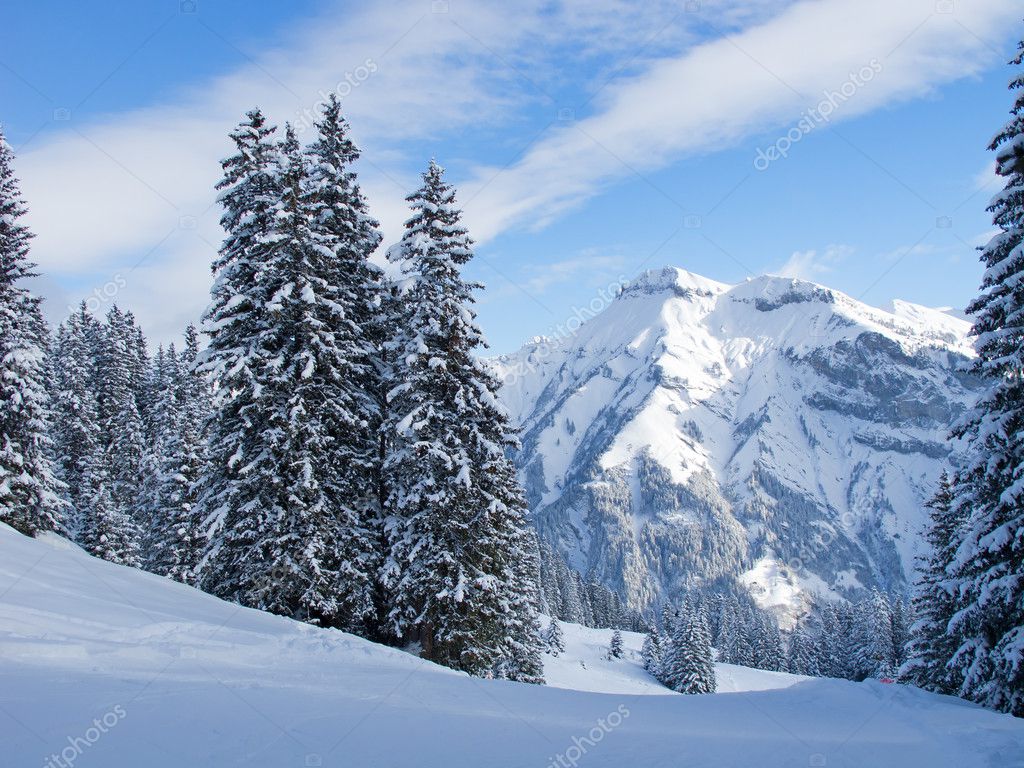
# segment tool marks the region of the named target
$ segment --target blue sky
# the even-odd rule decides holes
[[[0,119],[15,150],[36,238],[34,251],[51,317],[59,318],[68,303],[89,295],[99,307],[114,301],[135,311],[154,340],[170,340],[205,307],[211,259],[220,239],[213,189],[230,130],[246,108],[259,103],[276,123],[301,122],[325,92],[338,89],[363,154],[359,176],[390,242],[400,234],[406,194],[431,155],[447,166],[479,245],[469,276],[488,284],[479,304],[480,320],[496,352],[510,351],[532,335],[550,334],[607,287],[644,269],[673,264],[728,283],[766,272],[815,280],[882,307],[894,297],[933,306],[963,307],[976,290],[981,272],[974,249],[992,229],[984,206],[994,189],[986,143],[1007,116],[1009,59],[1022,29],[1016,0],[816,0],[798,3],[770,0],[531,2],[508,4],[420,0],[362,5],[316,0],[258,5],[234,0],[130,3],[23,3],[6,10],[0,50]],[[758,168],[754,158],[781,140],[788,153]]]

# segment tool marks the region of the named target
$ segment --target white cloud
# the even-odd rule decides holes
[[[838,110],[837,119],[858,115],[894,101],[916,97],[943,83],[974,74],[997,56],[988,41],[1001,39],[1005,25],[1019,15],[1017,0],[983,0],[957,4],[955,14],[937,13],[935,0],[826,0],[797,3],[770,20],[727,38],[716,39],[652,64],[645,72],[609,87],[598,113],[571,125],[557,126],[519,161],[473,199],[471,210],[478,237],[484,239],[516,224],[548,221],[618,179],[660,168],[684,154],[717,150],[763,130],[784,127],[806,109],[819,103],[825,92],[839,88],[856,72],[876,59],[883,69]],[[492,177],[494,168],[481,168],[476,184]]]
[[[546,94],[572,92],[580,100],[594,96],[589,115],[574,123],[556,124],[507,169],[482,165],[460,185],[472,234],[482,242],[511,227],[544,224],[626,175],[662,168],[684,154],[716,150],[761,130],[779,128],[874,57],[883,62],[883,71],[843,107],[843,116],[858,114],[978,71],[994,54],[985,47],[1018,12],[1016,0],[981,0],[958,4],[955,15],[934,14],[935,0],[824,0],[791,4],[781,0],[706,0],[700,14],[686,14],[677,0],[639,4],[622,0],[555,3],[527,0],[514,7],[451,0],[448,14],[432,14],[429,0],[407,0],[332,12],[290,31],[278,48],[258,53],[252,62],[222,76],[181,91],[171,102],[82,124],[30,145],[17,161],[37,238],[33,253],[41,268],[66,283],[103,285],[115,272],[127,274],[123,297],[148,328],[162,327],[169,315],[195,319],[206,300],[210,247],[221,240],[213,189],[219,159],[232,149],[225,135],[246,109],[257,103],[275,120],[298,119],[331,87],[371,59],[377,70],[345,96],[344,105],[364,154],[359,176],[389,241],[397,237],[406,214],[402,196],[418,182],[416,171],[433,147],[458,152],[460,135],[483,128],[519,133],[525,109],[539,104],[555,113],[560,105]],[[710,23],[731,36],[698,43],[694,31]]]
[[[844,260],[855,251],[851,246],[839,244],[830,244],[820,254],[817,250],[795,251],[782,266],[769,272],[774,275],[816,282],[822,279],[826,276]]]
[[[595,283],[604,284],[611,278],[615,278],[626,265],[626,259],[619,255],[602,255],[595,249],[586,249],[577,256],[549,263],[530,269],[530,275],[525,281],[524,287],[531,292],[542,293],[553,286],[581,280],[589,284]]]

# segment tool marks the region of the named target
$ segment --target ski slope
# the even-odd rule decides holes
[[[692,697],[656,691],[631,662],[600,671],[601,635],[571,628],[571,649],[548,667],[553,685],[544,687],[474,679],[342,633],[322,630],[233,605],[148,574],[96,560],[55,536],[31,541],[0,524],[0,763],[4,768],[99,767],[188,768],[342,766],[425,766],[432,768],[495,766],[819,766],[1024,766],[1024,721],[904,687],[828,680],[775,680],[790,687]],[[764,679],[763,672],[720,669],[738,689]],[[594,674],[576,673],[580,657]],[[638,636],[626,642],[635,653]]]

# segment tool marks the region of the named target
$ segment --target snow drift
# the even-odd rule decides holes
[[[425,766],[444,768],[491,766],[767,766],[1019,766],[1024,752],[1024,722],[958,701],[894,685],[824,680],[797,682],[783,689],[696,696],[596,693],[475,679],[339,632],[324,630],[233,605],[156,576],[97,560],[56,536],[33,541],[0,524],[0,764],[14,768],[86,766],[170,768],[324,766]],[[570,648],[548,673],[562,685],[574,683],[565,667],[596,651],[595,631],[569,628]],[[625,679],[637,677],[624,660]]]

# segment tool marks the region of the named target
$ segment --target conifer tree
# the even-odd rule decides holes
[[[69,530],[76,538],[80,535],[84,510],[84,499],[88,489],[87,474],[98,454],[101,442],[98,407],[95,384],[97,376],[96,340],[100,331],[98,322],[89,314],[85,301],[59,326],[51,354],[53,421],[54,454],[57,462],[57,473],[63,485],[69,507]]]
[[[644,669],[654,677],[660,679],[662,675],[663,652],[662,639],[659,633],[651,631],[646,637],[641,650],[641,655],[643,663]]]
[[[550,655],[557,658],[561,654],[565,652],[564,634],[558,620],[554,618],[552,618],[544,637],[544,641],[546,652]]]
[[[584,611],[576,580],[568,565],[562,557],[558,554],[556,570],[557,587],[561,600],[559,617],[565,622],[584,624]]]
[[[108,312],[105,323],[101,326],[97,367],[97,401],[100,429],[100,450],[102,454],[104,480],[100,484],[116,512],[131,517],[137,516],[140,502],[140,478],[142,474],[142,459],[146,452],[146,435],[138,398],[141,388],[138,358],[139,352],[139,339],[138,330],[130,313],[125,313],[115,305]]]
[[[670,643],[664,657],[662,679],[665,685],[680,693],[692,694],[713,693],[716,689],[716,681],[712,649],[706,624],[699,613],[685,608],[676,621]]]
[[[308,621],[363,632],[373,612],[370,554],[343,477],[349,469],[339,449],[347,432],[361,429],[351,412],[352,396],[343,385],[346,362],[337,331],[347,323],[337,281],[336,238],[330,231],[316,228],[306,160],[290,127],[279,147],[272,146],[261,114],[251,111],[248,121],[233,135],[240,153],[224,162],[224,224],[228,235],[215,268],[221,271],[207,317],[211,327],[211,347],[203,366],[220,379],[232,379],[243,370],[246,379],[236,391],[218,401],[210,458],[203,481],[203,506],[210,505],[215,528],[202,568],[202,580],[212,591],[246,605]],[[242,310],[246,315],[225,328],[217,317]],[[235,283],[244,275],[251,284]]]
[[[155,442],[159,449],[156,465],[156,500],[147,555],[149,570],[185,583],[192,583],[200,556],[206,544],[195,506],[196,484],[203,466],[204,455],[202,437],[207,404],[207,392],[194,368],[199,346],[196,331],[190,324],[185,332],[186,347],[180,356],[176,354],[172,345],[165,357],[165,373],[155,378],[165,380],[165,388],[155,396],[153,407],[160,424]]]
[[[608,659],[622,659],[624,655],[623,638],[620,629],[615,629],[612,634],[608,654]]]
[[[21,221],[26,209],[13,168],[13,151],[0,132],[0,520],[25,534],[63,530],[64,507],[58,495],[58,483],[50,457],[49,417],[50,403],[46,386],[46,354],[48,335],[41,313],[40,300],[29,293],[22,281],[34,275],[34,266],[28,258],[31,233]]]
[[[81,536],[81,544],[90,554],[116,564],[137,567],[141,566],[140,549],[140,533],[135,522],[127,511],[116,505],[108,488],[109,482],[105,456],[97,454],[86,470],[84,480],[85,490],[82,497],[83,517]]]
[[[423,657],[478,675],[496,674],[519,679],[539,679],[539,632],[537,624],[536,543],[525,522],[525,502],[507,454],[516,444],[509,418],[496,400],[497,382],[474,354],[485,344],[474,318],[472,292],[477,286],[462,279],[461,269],[472,257],[471,242],[462,224],[452,187],[444,182],[442,169],[433,161],[423,176],[423,186],[407,198],[413,209],[396,257],[406,270],[403,303],[408,308],[393,346],[393,387],[389,395],[386,430],[390,446],[384,466],[388,494],[386,527],[390,552],[382,575],[390,591],[390,627],[399,638],[420,641]]]
[[[789,673],[810,676],[819,676],[820,672],[818,668],[813,641],[809,635],[801,628],[797,628],[790,637],[787,655],[786,669]]]
[[[958,474],[954,495],[965,522],[956,560],[954,591],[964,601],[948,629],[960,644],[951,662],[954,677],[962,677],[961,694],[981,704],[1017,715],[1024,715],[1024,199],[1024,76],[1018,69],[1009,86],[1016,94],[1010,120],[996,135],[988,148],[996,154],[996,173],[1006,180],[1003,189],[995,195],[988,207],[998,231],[982,250],[981,259],[985,267],[980,294],[967,308],[975,320],[973,328],[977,358],[974,369],[988,384],[988,390],[973,411],[954,432],[968,443],[967,466]],[[1024,62],[1024,41],[1011,64],[1019,68]]]
[[[912,626],[906,662],[900,670],[900,677],[908,682],[924,689],[946,694],[956,694],[963,681],[957,677],[955,669],[947,666],[958,646],[957,638],[949,631],[950,623],[957,610],[957,602],[952,590],[951,569],[962,533],[964,507],[954,503],[953,484],[945,471],[939,478],[937,490],[929,502],[930,520],[926,533],[930,553],[920,561],[920,570],[912,602],[915,620]]]
[[[274,129],[258,109],[251,111],[231,135],[237,153],[222,162],[224,174],[217,186],[223,211],[221,224],[227,234],[213,266],[214,282],[202,326],[210,341],[199,362],[199,371],[210,379],[214,392],[206,458],[198,485],[198,503],[207,546],[197,568],[197,578],[206,591],[252,606],[263,606],[272,568],[261,565],[266,554],[254,548],[271,523],[273,485],[256,468],[263,459],[263,433],[269,428],[260,405],[267,356],[262,346],[269,325],[266,308],[271,298],[263,277],[280,198],[276,145],[273,140]]]
[[[349,126],[342,116],[338,99],[332,94],[322,110],[314,142],[304,150],[309,174],[304,186],[312,234],[323,239],[332,256],[319,265],[338,313],[332,321],[334,416],[329,450],[338,474],[338,538],[343,550],[339,587],[342,614],[348,617],[346,628],[365,634],[378,635],[385,603],[378,584],[384,545],[381,425],[385,398],[383,346],[391,335],[394,309],[389,301],[390,285],[369,258],[381,242],[378,222],[372,218],[352,167],[361,154],[348,136]]]

